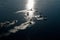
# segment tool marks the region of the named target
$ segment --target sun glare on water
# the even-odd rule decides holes
[[[28,16],[31,20],[34,15],[34,10],[31,11],[30,9],[34,9],[34,0],[28,0],[26,7],[27,10],[29,10],[28,13],[29,11],[29,16]]]
[[[26,9],[29,9],[34,8],[34,0],[28,0],[27,4]]]

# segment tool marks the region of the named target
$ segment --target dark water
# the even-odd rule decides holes
[[[36,40],[40,39],[44,39],[45,37],[45,39],[50,38],[55,38],[53,39],[58,38],[60,38],[60,0],[37,0],[35,1],[36,5],[35,3],[35,8],[39,8],[37,9],[42,13],[44,13],[42,14],[47,16],[47,21],[40,21],[36,23],[36,24],[29,28],[28,28],[25,30],[20,31],[14,34],[12,34],[7,37],[2,37],[1,40],[2,40],[2,38],[6,39],[7,40],[7,39],[14,40],[32,40],[36,39]],[[2,22],[8,20],[17,20],[15,19],[20,20],[20,23],[22,21],[23,23],[24,19],[23,21],[20,19],[23,19],[23,16],[19,14],[15,14],[16,11],[25,9],[26,3],[28,1],[22,0],[0,0],[0,22]]]

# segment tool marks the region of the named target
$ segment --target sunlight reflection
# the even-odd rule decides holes
[[[34,9],[33,11],[34,7],[34,0],[28,0],[26,7],[27,11],[28,9],[29,11],[28,10],[29,16],[27,16],[27,18],[32,19],[32,18],[34,15]]]
[[[34,0],[28,0],[28,2],[26,8],[27,9],[35,8],[34,7]]]

